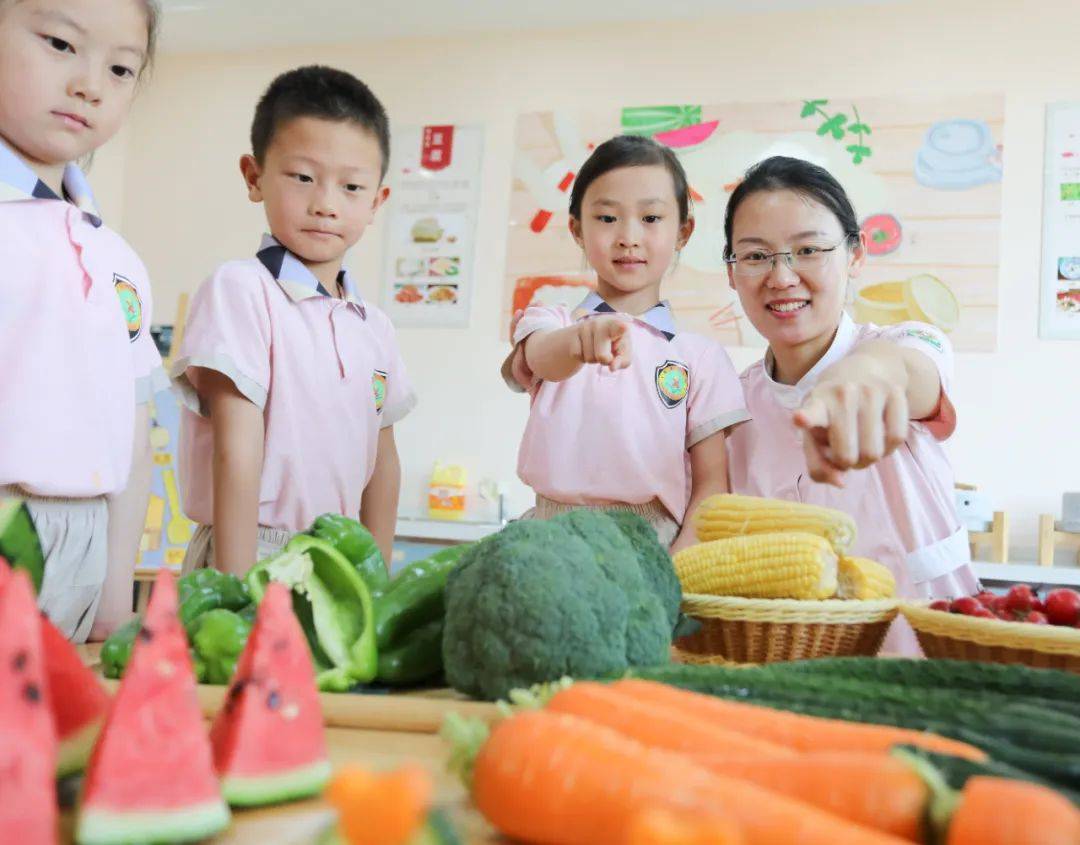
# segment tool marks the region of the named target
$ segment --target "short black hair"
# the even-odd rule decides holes
[[[379,143],[381,155],[381,176],[385,177],[389,165],[390,145],[389,121],[384,107],[368,86],[351,74],[331,67],[311,65],[285,72],[274,79],[257,104],[251,130],[251,144],[254,157],[261,164],[275,133],[291,120],[304,117],[355,123],[373,134]]]
[[[582,203],[589,185],[607,172],[624,167],[653,166],[664,166],[672,177],[674,190],[679,209],[680,223],[686,223],[690,214],[690,193],[689,184],[683,167],[671,149],[649,138],[631,135],[618,135],[598,145],[580,169],[574,182],[570,198],[569,212],[572,217],[580,220]]]
[[[839,222],[849,246],[859,238],[860,230],[854,208],[845,190],[836,178],[824,168],[799,158],[780,156],[772,156],[752,166],[730,196],[726,210],[724,227],[726,242],[724,250],[725,259],[733,256],[732,243],[734,217],[740,203],[752,194],[763,191],[790,190],[816,202],[834,214]]]

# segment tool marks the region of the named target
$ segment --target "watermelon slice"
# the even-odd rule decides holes
[[[142,629],[88,765],[76,838],[83,845],[109,845],[134,842],[172,842],[203,839],[228,826],[229,808],[222,801],[196,693],[196,684],[183,627],[178,619],[176,586],[172,574],[164,568],[158,575]]]
[[[713,134],[718,126],[719,120],[704,122],[668,131],[656,133],[653,137],[658,142],[675,149],[683,149],[703,143]]]
[[[51,712],[59,745],[56,777],[61,778],[83,770],[109,705],[109,696],[95,675],[83,662],[75,648],[44,615],[40,613],[41,633]],[[0,557],[0,590],[11,577],[12,572],[4,559]]]
[[[57,840],[57,814],[54,785],[56,740],[48,703],[48,693],[37,608],[30,579],[26,573],[16,572],[0,590],[0,701],[0,843],[51,843]]]
[[[259,605],[256,620],[221,709],[211,729],[215,765],[221,778],[225,798],[236,807],[275,803],[309,796],[319,793],[330,776],[320,703],[309,648],[301,626],[293,614],[290,590],[281,583],[270,582]]]
[[[35,593],[40,592],[44,571],[44,556],[33,520],[24,501],[17,498],[0,498],[0,557],[6,558],[12,567],[26,570],[30,575]]]

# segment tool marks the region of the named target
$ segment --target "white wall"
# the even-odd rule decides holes
[[[867,97],[890,93],[1003,92],[1007,95],[999,343],[997,354],[959,356],[955,397],[962,422],[952,444],[958,479],[981,485],[1013,519],[1014,557],[1032,560],[1037,513],[1057,511],[1062,490],[1080,490],[1080,400],[1069,376],[1080,370],[1080,343],[1042,342],[1037,335],[1045,103],[1080,98],[1080,5],[1073,0],[1033,3],[977,0],[929,1],[779,15],[730,17],[694,24],[613,25],[582,30],[349,44],[341,47],[162,57],[129,125],[122,178],[107,178],[103,203],[121,205],[123,230],[143,256],[154,278],[158,320],[168,320],[180,291],[192,291],[218,261],[252,254],[262,227],[261,209],[247,203],[237,168],[256,98],[274,74],[302,63],[321,62],[349,69],[373,86],[397,124],[452,122],[485,124],[484,200],[479,219],[478,281],[468,330],[400,330],[402,349],[421,397],[420,407],[397,428],[405,473],[402,512],[417,512],[427,472],[435,458],[453,459],[469,466],[473,479],[492,477],[509,481],[516,509],[528,505],[528,493],[514,478],[516,448],[527,412],[525,400],[504,390],[496,371],[505,348],[498,331],[514,121],[518,112],[560,107],[570,109],[604,103],[766,101],[821,95]],[[368,297],[377,298],[381,230],[370,230],[350,261]],[[740,367],[756,357],[749,349],[732,351]]]

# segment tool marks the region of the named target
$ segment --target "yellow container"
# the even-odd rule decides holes
[[[430,480],[429,493],[429,516],[436,519],[457,520],[462,519],[465,513],[465,491],[467,475],[464,467],[457,465],[447,465],[437,461]]]
[[[928,323],[946,332],[954,330],[959,323],[960,311],[959,304],[950,288],[938,278],[929,274],[921,274],[902,281],[883,282],[867,286],[858,291],[853,305],[853,316],[857,322],[869,322],[881,325],[891,325],[910,320]]]

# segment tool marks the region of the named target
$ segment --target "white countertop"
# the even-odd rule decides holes
[[[1042,584],[1053,585],[1080,586],[1080,567],[1072,566],[1040,566],[1033,563],[1010,563],[1006,564],[986,562],[973,562],[973,569],[982,581],[998,581],[1027,583],[1036,586]]]

